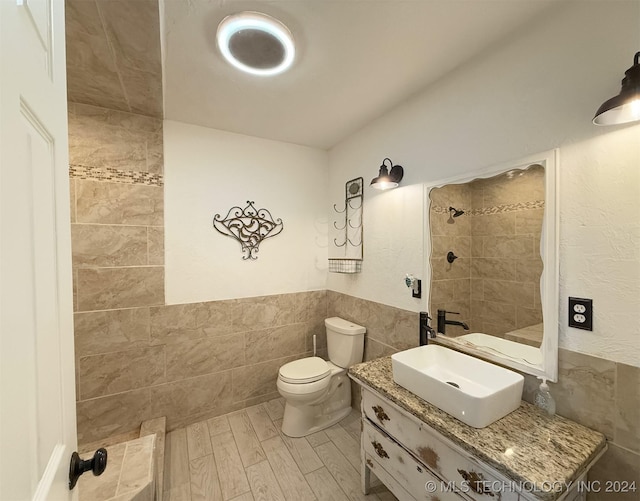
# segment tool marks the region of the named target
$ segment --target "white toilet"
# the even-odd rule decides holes
[[[329,362],[317,357],[308,357],[285,364],[280,368],[277,383],[278,392],[286,399],[282,428],[284,434],[291,437],[302,437],[329,427],[338,422],[349,414],[351,409],[351,388],[347,370],[350,366],[362,361],[366,328],[337,317],[325,319]]]

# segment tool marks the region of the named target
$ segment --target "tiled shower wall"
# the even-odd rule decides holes
[[[544,170],[540,165],[508,175],[476,180],[465,184],[445,186],[431,191],[432,274],[431,313],[441,309],[460,312],[458,318],[469,324],[471,332],[487,332],[500,336],[508,332],[542,322],[539,281],[542,270],[542,263],[539,252],[544,204]],[[450,206],[464,210],[465,214],[453,219],[447,210]],[[459,335],[464,333],[461,327],[447,326],[447,335]],[[459,257],[451,264],[446,261],[449,250]]]
[[[75,301],[75,333],[78,439],[81,444],[112,438],[135,436],[142,420],[166,415],[169,429],[277,397],[275,382],[278,368],[284,363],[311,353],[313,334],[318,334],[319,355],[327,353],[323,321],[326,316],[326,291],[321,291],[182,305],[164,305],[162,137],[162,122],[156,119],[84,105],[69,103],[69,110],[72,210],[72,241]]]

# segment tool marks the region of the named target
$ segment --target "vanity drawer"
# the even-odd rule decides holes
[[[437,501],[460,501],[464,499],[455,493],[452,489],[447,492],[441,489],[443,483],[427,469],[413,458],[408,452],[391,440],[383,433],[379,431],[365,420],[363,428],[363,442],[365,454],[365,460],[371,469],[378,475],[380,471],[371,462],[372,460],[380,466],[395,482],[387,486],[398,496],[403,496],[404,492],[408,493],[411,497],[417,500]],[[385,474],[378,476],[384,481]],[[400,492],[394,492],[399,486],[401,487]]]
[[[365,389],[362,396],[362,407],[367,418],[403,446],[441,478],[447,481],[452,481],[468,497],[477,501],[486,501],[499,499],[503,501],[517,501],[519,497],[518,493],[501,487],[508,482],[506,478],[499,477],[481,465],[471,456],[445,442],[439,434],[415,418],[409,417],[385,400]],[[492,492],[493,488],[502,492]]]

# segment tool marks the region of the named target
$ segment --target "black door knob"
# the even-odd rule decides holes
[[[94,454],[92,458],[87,460],[81,459],[77,452],[73,452],[71,458],[69,474],[69,488],[70,490],[74,488],[80,476],[87,471],[92,471],[95,476],[99,476],[105,471],[107,464],[107,450],[103,448],[99,448]]]

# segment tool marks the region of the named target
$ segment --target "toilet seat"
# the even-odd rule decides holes
[[[327,362],[318,357],[308,357],[290,362],[282,366],[279,370],[279,379],[284,382],[291,384],[305,384],[319,381],[330,376],[331,369]]]

